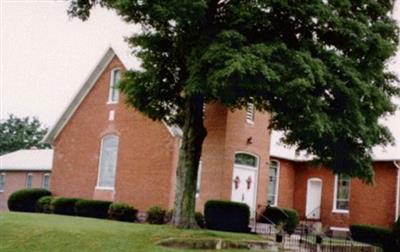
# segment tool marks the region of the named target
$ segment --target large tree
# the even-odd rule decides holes
[[[142,28],[141,32],[127,39],[142,64],[141,70],[129,70],[122,79],[121,89],[127,98],[127,102],[152,119],[163,120],[180,125],[184,132],[178,161],[174,221],[178,227],[194,227],[195,189],[198,165],[203,143],[207,133],[203,123],[203,104],[216,102],[232,109],[240,109],[250,102],[259,110],[269,112],[272,116],[270,128],[284,131],[284,142],[313,155],[317,161],[327,165],[336,173],[342,173],[368,181],[373,179],[371,148],[378,144],[389,144],[393,139],[388,129],[379,123],[377,119],[395,110],[390,98],[400,92],[395,85],[397,78],[385,68],[388,59],[394,55],[398,41],[398,29],[391,15],[394,0],[306,0],[302,1],[294,0],[73,0],[68,13],[84,20],[89,17],[90,11],[96,4],[116,11],[126,22],[140,24]]]
[[[19,118],[11,114],[7,119],[0,121],[0,155],[1,155],[21,149],[28,149],[34,147],[41,149],[46,148],[50,148],[50,144],[45,144],[41,142],[44,136],[47,132],[47,128],[43,127],[38,119],[34,117],[35,118],[25,117]]]

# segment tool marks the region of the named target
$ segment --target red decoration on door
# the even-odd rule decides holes
[[[247,185],[247,189],[249,190],[251,188],[252,178],[249,176],[246,181]]]
[[[233,182],[234,182],[235,186],[235,189],[238,189],[240,182],[240,178],[237,176],[236,176]]]

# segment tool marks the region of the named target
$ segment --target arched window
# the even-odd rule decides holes
[[[237,153],[235,156],[235,164],[240,165],[242,165],[256,167],[258,166],[257,161],[257,157],[254,156],[246,153]]]
[[[99,170],[98,181],[97,186],[101,188],[110,188],[110,189],[114,188],[117,162],[118,146],[119,140],[118,136],[114,135],[107,135],[102,138],[100,155],[99,166]]]
[[[117,103],[119,98],[118,85],[119,79],[120,81],[121,74],[119,69],[114,69],[111,73],[111,77],[110,84],[108,102],[111,103]]]
[[[268,204],[274,206],[275,206],[279,203],[277,201],[278,195],[278,190],[279,170],[279,162],[275,160],[271,160],[269,167],[269,171],[268,198]]]

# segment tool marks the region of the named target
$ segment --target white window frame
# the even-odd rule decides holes
[[[0,187],[0,192],[4,192],[5,190],[5,185],[6,173],[2,172],[4,173],[0,173],[0,177],[2,178],[2,187]]]
[[[279,188],[280,169],[280,163],[279,161],[275,159],[271,159],[268,168],[269,169],[268,172],[270,172],[270,166],[272,162],[276,162],[277,164],[276,182],[275,195],[274,197],[275,201],[271,206],[278,206]],[[270,183],[270,179],[269,181],[270,176],[268,173],[268,183]],[[267,197],[267,203],[269,199],[269,191]]]
[[[337,206],[337,199],[338,181],[338,177],[339,177],[336,173],[334,181],[334,191],[333,204],[333,208],[332,212],[335,213],[343,214],[347,214],[349,213],[349,209],[338,209]],[[348,200],[350,204],[351,190],[351,180],[350,178],[349,185],[349,195]]]
[[[25,187],[28,188],[32,188],[33,184],[33,174],[31,173],[27,173]],[[30,187],[28,187],[28,183],[30,177]]]
[[[250,124],[254,124],[255,118],[255,111],[254,104],[252,103],[248,103],[246,107],[246,122]]]
[[[199,161],[198,172],[196,184],[196,198],[199,197],[201,189],[201,182],[202,166],[203,164],[201,160]]]
[[[98,175],[97,179],[96,188],[94,189],[103,190],[114,190],[115,186],[117,171],[118,163],[118,159],[119,141],[119,136],[116,134],[109,134],[102,136],[101,141],[100,152],[98,166]],[[102,186],[99,185],[100,179],[101,167],[101,163],[103,152],[103,146],[105,138],[110,137],[112,136],[117,137],[118,141],[117,149],[116,154],[115,174],[114,184],[112,187]]]
[[[47,189],[51,188],[50,187],[50,175],[49,173],[45,173],[44,175],[43,173],[42,182],[42,188]],[[48,184],[46,188],[45,186],[45,177],[49,178],[48,179]]]
[[[110,78],[109,89],[108,96],[108,100],[107,104],[117,104],[119,101],[119,90],[114,88],[114,87],[117,83],[114,83],[114,80],[116,72],[119,72],[121,78],[121,69],[119,68],[115,68],[113,69],[112,69]],[[113,98],[113,91],[114,89],[116,90],[115,97],[116,95],[116,99],[115,100],[111,99]]]

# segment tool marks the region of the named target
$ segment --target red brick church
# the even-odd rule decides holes
[[[199,172],[199,179],[197,187],[197,208],[201,211],[205,202],[210,199],[223,199],[244,202],[250,206],[253,216],[258,208],[269,204],[296,209],[304,220],[306,218],[321,221],[323,225],[337,230],[346,229],[350,223],[363,223],[390,226],[398,216],[399,196],[399,169],[395,159],[385,160],[377,160],[374,164],[376,177],[374,186],[368,186],[355,179],[333,175],[328,169],[311,167],[301,158],[276,154],[271,147],[271,133],[268,128],[269,118],[268,114],[255,111],[251,104],[244,110],[233,112],[218,104],[207,104],[205,111],[205,124],[209,134],[204,143]],[[53,144],[54,151],[51,190],[57,195],[118,201],[131,204],[142,211],[155,204],[167,208],[172,208],[174,199],[175,181],[175,173],[182,130],[175,126],[170,126],[165,123],[152,121],[125,103],[123,95],[119,93],[115,87],[121,74],[126,68],[124,64],[110,47],[106,52],[57,122],[47,135],[45,141]]]

